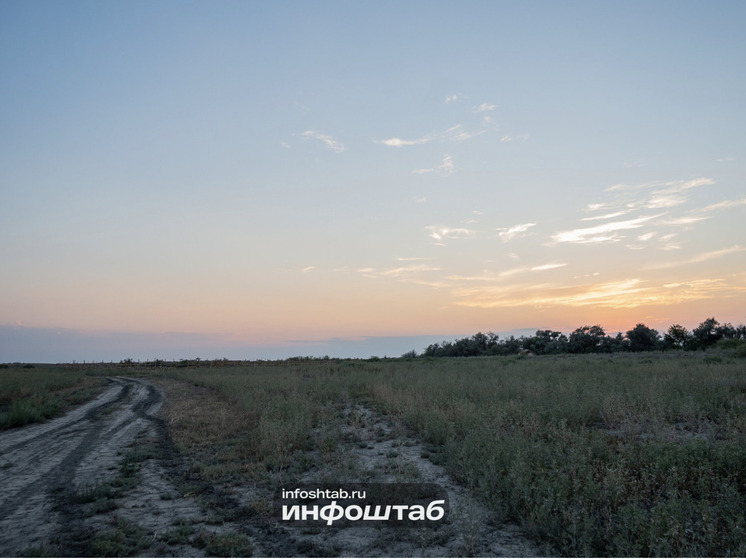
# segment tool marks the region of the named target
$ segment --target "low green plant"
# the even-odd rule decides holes
[[[73,371],[61,367],[43,366],[28,368],[14,364],[0,373],[0,429],[7,429],[43,421],[58,416],[71,406],[81,403],[93,397],[103,387],[102,378],[87,375],[80,371]]]
[[[103,532],[95,536],[91,542],[91,549],[94,555],[102,557],[125,557],[133,555],[149,547],[151,543],[146,531],[133,522],[120,517],[114,520],[114,528]]]
[[[215,533],[201,530],[195,539],[195,545],[203,549],[206,555],[210,557],[247,557],[251,556],[254,549],[250,539],[246,535],[235,532]]]

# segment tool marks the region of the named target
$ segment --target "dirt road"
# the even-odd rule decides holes
[[[99,397],[50,422],[5,432],[0,435],[0,556],[12,556],[27,552],[34,554],[45,552],[62,555],[95,553],[114,554],[133,544],[130,540],[145,537],[135,523],[145,516],[163,516],[147,501],[154,493],[157,499],[169,494],[168,481],[152,460],[146,464],[142,459],[164,439],[163,425],[156,414],[162,404],[163,394],[156,386],[139,380],[119,377],[108,379],[109,385]],[[199,507],[192,502],[182,503],[177,499],[165,499],[171,513],[162,518],[168,523],[176,515],[199,513]],[[146,495],[138,494],[140,487],[122,491],[127,485],[126,473],[138,473],[138,486],[150,484]],[[116,509],[117,517],[102,515]],[[136,514],[128,514],[134,508],[139,509]],[[119,541],[121,549],[113,545]]]
[[[111,480],[120,463],[122,450],[133,443],[136,437],[144,432],[157,430],[154,415],[161,405],[162,394],[153,386],[134,379],[112,378],[106,390],[96,399],[53,421],[0,434],[0,463],[2,482],[0,486],[0,555],[14,555],[51,539],[58,534],[69,534],[80,529],[80,520],[69,505],[87,489]]]

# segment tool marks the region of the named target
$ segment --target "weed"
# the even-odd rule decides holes
[[[42,545],[30,547],[22,551],[19,555],[21,557],[58,557],[62,556],[60,550],[55,546],[45,543],[40,544]]]
[[[191,538],[194,533],[194,529],[192,525],[186,522],[181,521],[172,529],[161,535],[160,539],[165,542],[171,545],[185,545],[190,543]]]
[[[88,376],[79,371],[71,371],[60,368],[47,366],[30,369],[13,364],[0,377],[0,429],[7,429],[43,421],[59,415],[71,406],[81,403],[93,397],[103,386],[102,379]]]
[[[90,544],[94,555],[104,557],[124,557],[129,556],[149,547],[150,541],[145,531],[136,524],[123,518],[116,518],[114,521],[114,528],[101,533],[95,536]]]
[[[213,533],[201,530],[196,537],[194,542],[197,547],[202,548],[207,556],[214,557],[247,557],[251,555],[253,551],[253,545],[248,537],[237,532]]]
[[[97,483],[85,486],[78,489],[73,496],[73,502],[79,504],[92,503],[104,499],[114,499],[120,497],[121,495],[120,491],[111,484],[113,483]]]

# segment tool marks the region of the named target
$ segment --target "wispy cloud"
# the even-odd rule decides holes
[[[551,237],[554,243],[608,243],[630,240],[625,246],[633,250],[643,250],[653,241],[658,249],[666,251],[681,249],[681,242],[672,240],[674,235],[665,235],[665,229],[677,228],[681,231],[692,229],[694,225],[710,218],[712,212],[746,204],[746,199],[726,201],[701,208],[690,209],[683,212],[675,210],[690,201],[690,190],[713,185],[715,181],[711,178],[702,177],[688,180],[655,181],[636,184],[615,184],[604,189],[611,199],[587,204],[584,211],[593,215],[581,218],[581,222],[607,222],[591,227],[583,227],[556,233]],[[657,210],[661,213],[631,219],[617,219],[633,212],[644,212],[648,210]],[[622,231],[646,227],[646,231],[632,239]]]
[[[698,211],[705,213],[727,209],[743,205],[746,205],[746,197],[735,200],[728,200],[709,205],[702,208]]]
[[[683,205],[689,200],[688,191],[694,188],[716,184],[713,179],[701,177],[696,179],[687,180],[659,181],[641,183],[632,185],[624,184],[618,184],[605,188],[603,192],[612,193],[615,198],[611,201],[595,204],[589,204],[586,210],[591,212],[601,210],[616,212],[620,214],[637,209],[668,209]],[[606,216],[588,217],[583,220],[604,219],[613,216],[607,215]]]
[[[595,221],[599,220],[612,219],[616,217],[619,217],[628,213],[628,211],[617,211],[619,212],[614,212],[598,216],[583,218],[579,221]]]
[[[645,216],[634,219],[607,223],[592,227],[582,228],[566,231],[559,232],[552,235],[552,240],[557,243],[569,243],[588,244],[593,243],[616,242],[625,238],[617,232],[633,229],[637,229],[651,220],[661,216],[663,213],[650,216]]]
[[[372,267],[364,267],[356,270],[361,276],[372,279],[384,279],[393,280],[406,283],[411,283],[436,288],[448,287],[448,284],[437,278],[433,278],[432,274],[440,271],[441,267],[424,264],[414,264],[406,266],[400,266],[381,269],[377,269]]]
[[[533,307],[566,306],[575,307],[593,305],[619,308],[636,305],[637,298],[644,290],[638,277],[618,281],[576,285],[564,285],[553,283],[528,284],[522,283],[503,286],[489,286],[455,289],[454,294],[457,299],[456,304],[471,307],[487,308],[528,306]]]
[[[482,104],[475,106],[472,108],[473,112],[477,113],[488,112],[494,111],[496,109],[496,105],[488,103],[482,103]]]
[[[381,140],[373,140],[374,143],[397,148],[409,146],[420,145],[426,144],[435,141],[455,141],[460,142],[471,138],[482,133],[484,131],[472,132],[468,132],[464,130],[463,125],[459,124],[440,132],[435,133],[418,138],[412,139],[404,139],[397,137]]]
[[[537,225],[535,223],[524,223],[526,224],[521,224],[508,228],[498,228],[498,237],[504,242],[508,242],[520,236],[531,228]]]
[[[550,263],[536,266],[530,268],[530,271],[545,271],[560,268],[567,266],[567,263]]]
[[[664,187],[663,189],[656,191],[662,193],[669,193],[678,192],[701,186],[711,185],[715,184],[715,180],[703,177],[689,180],[656,181],[632,185],[622,184],[613,185],[604,189],[606,192],[629,191],[637,191],[646,189]]]
[[[424,174],[436,172],[446,176],[452,175],[455,171],[455,167],[452,156],[447,153],[443,158],[441,164],[435,167],[431,168],[416,169],[412,171],[412,174]]]
[[[440,243],[446,240],[459,239],[474,236],[476,231],[466,228],[439,226],[428,226],[424,229],[429,232],[429,236]]]
[[[472,277],[448,276],[454,285],[451,291],[456,305],[480,308],[531,307],[535,308],[566,307],[633,308],[648,305],[673,305],[685,302],[736,296],[746,292],[743,275],[727,278],[697,278],[673,282],[655,283],[636,276],[609,281],[586,281],[591,277],[597,277],[598,273],[572,278],[581,279],[581,283],[555,282],[534,283],[523,281],[505,283],[505,279],[518,275],[512,270],[508,270],[499,277],[480,276]]]
[[[746,247],[742,247],[739,245],[735,245],[728,248],[713,251],[703,252],[688,259],[654,264],[647,267],[646,269],[650,270],[665,269],[700,263],[719,258],[732,254],[746,251]]]
[[[545,264],[532,266],[523,266],[506,269],[496,273],[492,272],[485,272],[481,274],[472,276],[454,275],[450,275],[445,279],[458,282],[497,283],[505,279],[522,274],[526,274],[536,272],[542,272],[565,267],[569,264],[566,263],[549,263]]]
[[[305,139],[313,139],[318,140],[324,143],[328,148],[337,153],[345,152],[346,148],[341,142],[335,139],[331,136],[312,130],[309,130],[302,133],[301,136]]]
[[[667,218],[660,223],[667,226],[685,227],[695,223],[709,219],[709,216],[703,216],[690,215],[686,216],[681,216],[677,217]]]

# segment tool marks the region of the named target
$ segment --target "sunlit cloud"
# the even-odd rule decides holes
[[[535,223],[524,223],[526,224],[521,224],[508,228],[498,228],[498,237],[504,242],[508,242],[520,236],[531,228],[537,225]]]
[[[443,241],[449,239],[459,239],[474,236],[476,231],[466,228],[456,228],[440,226],[428,226],[424,229],[429,232],[429,236],[436,241]]]
[[[591,305],[617,308],[635,306],[639,303],[639,296],[646,290],[641,286],[642,280],[634,278],[619,281],[571,286],[552,283],[526,284],[515,284],[504,286],[488,286],[454,289],[453,294],[457,299],[456,304],[469,307],[489,308],[506,307],[521,307],[525,306],[536,307],[565,306],[575,307]]]
[[[604,216],[600,216],[584,218],[585,221],[615,217],[614,213],[621,215],[635,209],[669,209],[685,204],[689,199],[687,191],[698,187],[711,185],[715,183],[714,179],[704,178],[699,178],[690,180],[658,181],[632,185],[618,184],[605,188],[603,192],[614,193],[616,200],[600,203],[590,204],[586,207],[586,211],[612,210]]]
[[[408,277],[415,273],[436,271],[440,271],[440,267],[426,265],[424,264],[417,265],[405,266],[386,269],[379,272],[379,275],[385,277],[393,277],[397,278],[404,277]]]
[[[610,205],[607,203],[590,203],[585,207],[589,211],[598,211],[600,210],[609,208]]]
[[[666,187],[655,192],[658,194],[679,192],[696,187],[715,184],[715,180],[702,177],[690,180],[658,181],[630,185],[621,183],[610,186],[604,189],[605,192],[632,191],[637,191],[652,188]]]
[[[302,269],[302,273],[307,273],[317,269],[317,266],[308,266]]]
[[[600,308],[634,308],[647,305],[674,305],[686,302],[733,296],[743,293],[746,288],[736,282],[730,283],[724,279],[699,278],[694,280],[653,285],[639,278],[632,278],[615,281],[588,283],[577,285],[564,285],[556,283],[517,283],[508,285],[460,287],[452,290],[457,305],[461,306],[481,308],[531,307],[536,308],[563,307],[581,307],[592,306]]]
[[[573,243],[584,244],[610,242],[617,242],[625,237],[617,233],[621,231],[629,230],[641,227],[651,220],[661,216],[661,214],[650,216],[645,216],[638,218],[629,220],[612,222],[592,227],[582,228],[556,233],[552,236],[552,240],[557,243]]]
[[[589,217],[585,218],[581,218],[581,221],[595,221],[600,220],[611,219],[622,216],[622,215],[626,215],[630,211],[617,211],[619,212],[614,212],[598,216]]]
[[[567,263],[551,263],[547,264],[536,266],[530,268],[531,271],[545,271],[560,268],[567,266]]]
[[[688,216],[683,216],[672,218],[668,218],[662,221],[662,225],[673,226],[686,226],[702,221],[709,219],[709,216],[695,216],[692,215]]]
[[[651,209],[674,207],[685,203],[688,199],[683,193],[693,188],[715,184],[713,179],[699,178],[688,181],[670,181],[662,184],[665,188],[655,190],[647,201],[642,204],[645,207]]]
[[[701,253],[688,259],[671,262],[658,263],[649,266],[645,269],[654,270],[671,268],[693,264],[696,264],[723,257],[732,254],[746,251],[746,247],[742,247],[738,245],[735,245],[731,247],[719,250]]]
[[[425,144],[432,140],[430,137],[425,137],[420,139],[410,140],[406,140],[399,138],[393,138],[382,140],[374,140],[375,143],[385,145],[391,147],[400,147],[418,145]]]
[[[668,208],[680,205],[687,201],[686,197],[671,195],[673,194],[660,194],[662,195],[657,195],[648,200],[644,205],[645,208],[650,209]]]
[[[743,205],[746,205],[746,197],[735,200],[729,200],[709,205],[704,207],[699,210],[701,212],[709,212],[722,210],[731,208]]]
[[[322,133],[311,130],[309,130],[302,133],[301,136],[305,139],[313,139],[318,140],[324,143],[326,147],[337,153],[340,153],[346,150],[346,148],[342,143],[330,136]]]
[[[454,95],[446,96],[445,101],[446,104],[451,104],[457,102],[459,99],[459,95],[455,94]]]
[[[447,280],[459,282],[495,283],[508,278],[522,274],[547,271],[567,266],[567,263],[549,263],[547,264],[532,266],[523,266],[512,268],[495,273],[493,272],[485,272],[479,275],[466,276],[460,275],[448,275]]]
[[[432,278],[432,273],[441,271],[441,267],[424,264],[415,264],[407,266],[401,266],[379,269],[368,267],[360,268],[356,270],[360,275],[366,278],[382,280],[383,279],[393,280],[406,283],[412,283],[437,288],[447,287],[448,284],[437,278]]]

